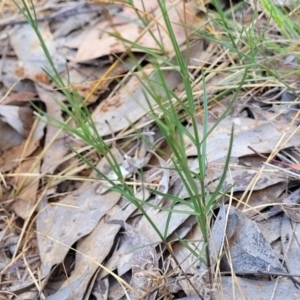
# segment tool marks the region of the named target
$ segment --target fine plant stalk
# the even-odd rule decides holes
[[[113,190],[121,194],[136,206],[145,217],[172,254],[172,250],[167,242],[167,235],[172,213],[176,212],[176,204],[181,203],[193,209],[193,212],[185,211],[191,215],[195,215],[202,232],[205,249],[205,262],[208,268],[210,284],[212,284],[212,276],[209,243],[209,231],[210,219],[213,209],[219,204],[220,194],[226,175],[229,164],[233,138],[233,128],[232,128],[229,148],[222,175],[214,193],[210,194],[206,191],[205,180],[207,159],[206,155],[207,141],[208,137],[230,110],[247,76],[247,68],[233,99],[224,114],[220,118],[216,124],[209,129],[208,120],[209,100],[206,93],[205,72],[202,72],[203,86],[203,132],[200,134],[196,117],[198,107],[196,106],[190,79],[189,72],[176,39],[168,13],[166,1],[158,1],[159,6],[175,53],[176,62],[170,60],[150,49],[146,49],[117,35],[111,34],[123,42],[140,49],[144,49],[155,67],[155,71],[158,75],[156,79],[164,92],[163,96],[153,88],[151,88],[151,78],[145,74],[138,78],[143,87],[149,103],[149,113],[162,133],[165,140],[172,151],[171,161],[190,197],[191,203],[172,195],[161,193],[155,190],[151,190],[152,192],[173,200],[171,208],[154,207],[161,210],[165,210],[169,212],[164,232],[161,232],[148,214],[145,206],[149,204],[137,198],[130,187],[126,183],[119,166],[109,147],[98,133],[96,127],[86,106],[82,104],[83,100],[70,83],[66,86],[57,70],[38,27],[34,6],[30,10],[25,0],[22,0],[23,8],[16,4],[35,32],[49,62],[51,70],[45,70],[51,79],[64,94],[69,105],[62,105],[62,110],[78,124],[76,128],[62,122],[52,119],[46,114],[55,125],[75,135],[93,147],[106,158],[112,169],[118,177],[116,181],[103,174],[90,162],[82,155],[73,150],[81,159],[111,185]],[[162,63],[169,66],[178,71],[181,75],[186,93],[185,99],[180,99],[173,91],[169,89],[160,67]],[[184,144],[184,136],[188,136],[197,149],[199,174],[190,173],[188,158]],[[192,127],[192,135],[182,123],[178,115],[178,110],[183,110],[188,117]],[[152,103],[149,98],[155,99],[156,108]],[[200,190],[198,190],[197,179],[200,183]],[[156,107],[160,109],[160,114],[157,113]],[[163,43],[159,46],[163,51]],[[142,22],[147,25],[146,20]]]

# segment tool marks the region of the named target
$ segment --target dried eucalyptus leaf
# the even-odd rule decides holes
[[[300,274],[300,247],[299,249],[300,241],[300,223],[291,220],[288,216],[284,216],[282,220],[281,227],[281,237],[282,249],[286,266],[289,272],[295,274]]]
[[[157,254],[155,248],[151,244],[150,240],[143,234],[125,222],[124,223],[124,227],[133,247],[135,248],[132,258],[132,280],[131,285],[136,291],[140,296],[145,296],[144,300],[145,299],[155,299],[155,293],[146,294],[155,286],[156,278],[160,278],[160,274],[158,268],[158,261]],[[135,295],[131,294],[131,299],[138,299]]]
[[[278,271],[282,272],[285,271],[270,245],[263,236],[255,222],[248,219],[244,213],[235,208],[225,205],[226,215],[228,212],[228,216],[226,224],[226,239],[224,242],[225,247],[228,249],[228,253],[222,257],[221,264],[222,269],[228,271],[233,270],[237,272],[257,272],[261,271],[270,272],[274,272]],[[222,227],[224,224],[224,212],[221,210],[221,220],[220,220]],[[218,217],[214,226],[221,227],[218,223]],[[215,230],[213,229],[213,240],[219,237],[214,237]],[[220,241],[216,240],[215,244],[220,244]],[[229,256],[230,260],[226,258]]]

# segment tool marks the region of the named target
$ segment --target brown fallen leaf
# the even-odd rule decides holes
[[[38,177],[40,165],[38,162],[32,170],[32,167],[36,161],[36,157],[41,151],[41,149],[37,149],[33,154],[33,156],[23,161],[20,165],[15,171],[16,179],[15,177],[14,183],[15,187],[18,192],[14,201],[13,208],[17,215],[25,220],[29,216],[36,201],[38,192],[39,182],[39,175]],[[18,176],[18,173],[26,173],[30,171],[30,169],[32,174],[36,174],[38,176],[34,177],[22,176]]]
[[[98,66],[85,66],[81,64],[77,64],[69,68],[67,74],[63,75],[62,78],[67,87],[71,81],[73,88],[84,98],[85,98],[90,94],[98,80],[103,77],[111,66],[111,62]],[[93,103],[98,99],[100,95],[108,91],[111,83],[117,78],[131,69],[135,64],[133,60],[129,58],[125,58],[116,68],[110,72],[110,76],[103,81],[100,86],[88,99],[88,104]]]
[[[29,91],[20,91],[22,92],[12,93],[8,95],[8,96],[1,100],[1,104],[10,105],[20,106],[24,105],[24,102],[27,103],[30,101],[34,101],[37,100],[36,95],[37,94]]]
[[[103,42],[103,38],[102,36],[104,31],[110,28],[116,28],[116,26],[126,25],[128,21],[126,20],[137,20],[138,16],[134,10],[129,7],[124,7],[121,12],[121,7],[111,10],[112,16],[111,20],[99,22],[89,31],[81,42],[75,60],[77,62],[81,62],[92,59],[102,56],[103,51],[98,48],[106,47],[106,43]],[[157,0],[153,0],[145,2],[139,0],[135,2],[135,7],[146,12],[150,12],[157,8]],[[114,43],[120,43],[114,37],[113,39]]]
[[[287,164],[289,167],[298,171],[300,171],[300,164]]]
[[[44,131],[45,123],[41,121],[36,121],[35,126],[33,129],[33,133],[29,135],[28,139],[24,140],[21,144],[10,149],[5,151],[2,155],[0,162],[0,170],[1,172],[5,172],[10,170],[18,165],[20,161],[18,160],[21,158],[25,158],[29,156],[36,150],[40,143],[41,138],[44,136]]]
[[[158,24],[154,22],[150,29],[140,38],[142,28],[137,23],[138,15],[127,6],[123,12],[117,12],[115,16],[109,21],[101,22],[96,25],[86,36],[82,42],[76,57],[76,62],[81,62],[99,57],[116,53],[120,53],[124,52],[129,44],[124,43],[121,39],[110,35],[109,33],[116,34],[125,40],[132,42],[138,40],[138,44],[145,48],[149,48],[158,51],[162,48],[167,52],[173,52],[173,46],[162,18],[159,19]],[[187,2],[184,6],[180,3],[176,5],[167,2],[169,15],[171,20],[174,33],[178,44],[182,44],[187,38],[187,34],[191,31],[193,26],[197,21],[195,16],[198,10],[191,2]],[[157,1],[135,1],[135,7],[140,10],[140,14],[152,14],[155,19],[159,14],[159,10],[153,11],[158,6]],[[143,51],[139,48],[134,48],[135,51]],[[129,24],[126,20],[133,20]],[[161,45],[158,45],[158,40]],[[144,5],[146,6],[144,11]]]
[[[33,122],[33,116],[31,108],[27,107],[23,107],[8,105],[0,105],[0,114],[1,120],[9,125],[25,137],[27,137],[31,129]]]

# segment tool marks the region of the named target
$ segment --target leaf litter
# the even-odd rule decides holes
[[[39,28],[56,67],[67,86],[73,85],[81,97],[89,97],[87,102],[98,136],[104,139],[115,159],[124,181],[130,184],[133,193],[157,229],[149,224],[149,219],[123,194],[118,193],[105,177],[122,187],[124,183],[102,154],[93,150],[71,133],[52,126],[56,121],[67,122],[65,97],[43,70],[50,71],[50,66],[31,27],[18,14],[15,7],[4,3],[0,31],[1,100],[0,107],[0,178],[1,220],[0,224],[1,258],[1,299],[122,299],[180,299],[234,299],[248,298],[259,294],[261,299],[297,299],[299,271],[299,141],[297,87],[286,89],[286,84],[293,84],[299,78],[289,73],[297,71],[298,57],[292,53],[276,61],[279,77],[266,77],[258,70],[245,85],[230,113],[213,130],[207,139],[207,174],[204,187],[211,194],[216,188],[224,167],[229,145],[231,125],[235,127],[230,166],[221,191],[232,190],[215,210],[210,235],[211,255],[214,262],[214,285],[210,286],[203,258],[203,237],[185,185],[174,168],[171,152],[168,158],[157,151],[166,145],[153,118],[153,113],[162,116],[162,111],[156,104],[156,98],[167,99],[167,95],[155,65],[148,60],[148,47],[159,54],[162,49],[155,40],[161,41],[168,59],[160,65],[166,86],[173,94],[184,99],[185,91],[179,71],[168,67],[168,61],[176,65],[172,47],[159,11],[157,1],[134,2],[140,13],[144,10],[155,22],[142,24],[135,11],[127,5],[95,4],[79,1],[62,4],[58,1],[34,1],[38,14]],[[236,59],[208,36],[200,37],[194,34],[207,22],[206,7],[189,2],[184,6],[178,2],[169,7],[174,32],[178,43],[184,45],[187,34],[194,39],[189,49],[182,52],[190,70],[190,77],[197,106],[202,100],[200,68],[213,70],[206,79],[207,94],[213,100],[209,108],[209,128],[213,127],[228,103],[217,100],[222,90],[237,87],[241,75],[235,73]],[[192,136],[185,135],[184,144],[189,167],[194,177],[198,174],[197,149],[190,140],[193,135],[187,115],[181,115],[182,124]],[[140,65],[138,78],[133,57],[123,57],[119,65],[107,76],[118,55],[128,50],[125,39],[137,45],[132,50]],[[90,159],[103,177],[73,154],[70,147]],[[203,121],[199,105],[198,132],[202,141]],[[245,4],[244,23],[252,5]],[[268,32],[272,36],[274,30],[273,23]],[[78,129],[72,121],[69,128]],[[41,109],[48,113],[41,118]],[[149,105],[155,108],[150,114]],[[175,196],[181,200],[174,203]],[[164,242],[157,231],[163,234]],[[267,21],[266,12],[262,19]]]

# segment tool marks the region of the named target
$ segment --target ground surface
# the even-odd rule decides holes
[[[94,3],[82,1],[34,1],[38,29],[50,56],[46,57],[34,30],[12,1],[1,0],[0,41],[0,184],[0,299],[181,299],[259,299],[299,299],[298,280],[300,276],[299,178],[300,162],[299,101],[299,2],[270,2],[265,0],[249,3],[178,1],[166,4],[173,32],[189,74],[193,105],[174,55],[174,46],[161,16],[157,1],[134,1],[135,9],[124,3]],[[201,186],[199,160],[199,144],[195,146],[193,126],[197,128],[200,141],[206,140],[205,162],[206,170]],[[198,221],[205,220],[209,237],[211,274],[207,271],[204,238]],[[205,213],[201,216],[195,205],[204,185],[206,193]],[[183,148],[186,170],[177,169],[174,151]],[[185,181],[190,176],[196,188],[191,191]],[[203,139],[206,126],[213,129],[209,136]],[[234,125],[233,144],[230,148],[230,135]],[[230,160],[227,168],[226,158],[231,149]],[[209,205],[216,190],[214,203]],[[172,120],[172,108],[176,115]],[[184,133],[179,141],[180,130]]]

